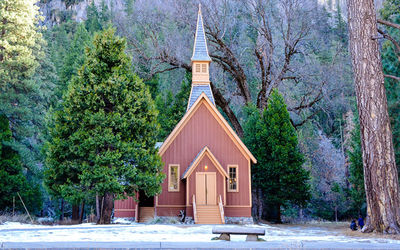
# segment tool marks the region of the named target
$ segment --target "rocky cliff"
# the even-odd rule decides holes
[[[86,9],[93,1],[95,5],[99,7],[104,2],[105,4],[112,13],[124,13],[125,5],[125,0],[76,0],[72,1],[60,0],[43,0],[38,4],[42,13],[45,18],[44,23],[47,26],[52,26],[59,23],[63,21],[68,17],[70,17],[74,20],[80,22],[86,19]]]

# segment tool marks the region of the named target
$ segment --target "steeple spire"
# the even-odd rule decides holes
[[[204,29],[203,20],[201,10],[201,4],[199,4],[198,16],[197,20],[196,33],[194,45],[193,54],[191,60],[194,61],[211,61],[211,59],[208,54],[208,50],[206,40]]]
[[[199,3],[199,8],[197,20],[195,40],[194,43],[193,54],[191,59],[192,65],[192,87],[190,96],[187,108],[189,110],[201,94],[205,93],[208,98],[215,106],[215,103],[210,84],[209,75],[209,67],[211,60],[208,51],[201,10],[201,6]]]

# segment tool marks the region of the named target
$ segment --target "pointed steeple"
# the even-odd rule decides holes
[[[191,59],[192,63],[192,87],[190,96],[187,108],[188,111],[202,93],[206,93],[205,94],[215,106],[215,103],[210,84],[209,75],[209,67],[211,60],[208,51],[201,10],[201,6],[199,3],[199,8],[197,21],[195,41],[194,43],[193,54]]]
[[[201,4],[199,4],[198,19],[197,17],[196,33],[193,51],[193,54],[191,60],[194,61],[211,61],[211,59],[208,54],[208,50],[206,40],[204,29],[203,20],[201,10]]]

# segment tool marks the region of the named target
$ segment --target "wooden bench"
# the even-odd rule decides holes
[[[246,241],[258,241],[258,236],[261,235],[265,235],[265,229],[258,228],[240,227],[214,227],[212,231],[213,234],[220,234],[219,240],[225,240],[230,241],[230,236],[231,234],[238,235],[247,235]]]

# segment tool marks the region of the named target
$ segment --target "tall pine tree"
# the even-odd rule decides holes
[[[302,206],[310,198],[309,183],[308,185],[309,174],[306,170],[302,168],[303,161],[303,156],[299,150],[297,135],[295,130],[291,123],[284,99],[275,89],[269,98],[267,107],[261,115],[255,107],[248,107],[248,118],[245,126],[245,143],[253,153],[259,162],[252,167],[253,194],[255,192],[257,199],[257,205],[258,209],[257,214],[259,218],[263,216],[263,212],[266,213],[266,218],[280,223],[280,210],[282,206],[293,204]],[[266,209],[262,208],[265,203]]]
[[[189,98],[191,87],[191,74],[187,73],[181,85],[182,86],[174,98],[172,91],[167,91],[165,98],[161,93],[156,98],[156,104],[158,111],[159,109],[158,121],[160,125],[160,131],[158,139],[161,141],[165,140],[167,136],[171,133],[173,129],[185,114],[187,106],[187,102]]]
[[[19,194],[30,212],[36,212],[41,209],[41,193],[38,184],[28,181],[24,175],[22,166],[19,154],[9,146],[12,140],[11,131],[9,127],[9,121],[4,115],[0,115],[0,211],[9,211],[13,208],[14,204],[17,211],[25,212],[18,195]]]
[[[349,191],[351,199],[351,209],[361,214],[365,214],[366,201],[364,182],[363,164],[362,157],[361,141],[360,126],[358,116],[356,116],[355,120],[355,127],[351,134],[351,145],[350,143],[351,150],[348,152],[350,165],[349,168],[349,182],[352,184]]]
[[[110,223],[111,215],[115,197],[121,197],[126,194],[132,196],[140,190],[144,190],[147,196],[153,196],[161,191],[160,185],[164,178],[161,169],[162,164],[155,145],[158,127],[157,120],[157,112],[148,90],[140,78],[132,73],[129,58],[124,52],[126,45],[125,40],[114,35],[114,29],[108,29],[95,36],[92,48],[87,49],[85,64],[78,72],[78,76],[72,80],[63,104],[63,109],[55,113],[54,126],[51,130],[52,139],[49,144],[48,162],[48,168],[46,172],[47,184],[52,191],[58,192],[69,201],[75,202],[100,195],[102,206],[101,217],[99,223]]]

